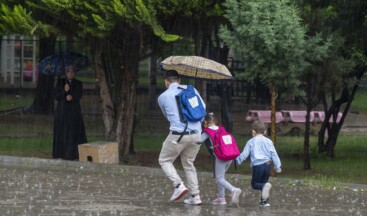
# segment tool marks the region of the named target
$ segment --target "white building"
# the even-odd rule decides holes
[[[38,42],[37,37],[33,36],[8,35],[3,37],[1,41],[0,64],[0,72],[1,78],[6,85],[14,86],[19,87],[23,87],[26,81],[27,82],[35,83],[37,79],[37,54]]]

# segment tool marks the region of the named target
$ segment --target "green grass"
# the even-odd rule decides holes
[[[33,157],[37,157],[50,158],[52,150],[52,137],[28,137],[26,138],[0,138],[0,155],[16,156]]]
[[[367,160],[365,160],[367,153],[367,145],[364,144],[367,142],[367,136],[354,136],[340,135],[335,150],[335,159],[329,159],[323,154],[319,154],[317,151],[317,137],[311,137],[310,143],[311,169],[310,171],[303,170],[303,137],[278,137],[276,147],[283,164],[283,175],[293,178],[309,178],[317,180],[323,180],[328,179],[329,182],[337,181],[349,183],[360,183],[367,184],[367,173],[360,169],[367,166]]]
[[[9,110],[13,109],[30,105],[33,101],[33,97],[27,96],[13,95],[9,95],[7,96],[1,96],[0,105],[0,111]]]
[[[136,151],[159,151],[162,145],[162,143],[166,137],[167,136],[162,135],[152,136],[144,135],[146,136],[137,136],[134,138],[134,142],[136,143],[134,147]]]
[[[316,137],[311,137],[311,165],[312,169],[307,171],[303,170],[303,141],[301,137],[294,137],[278,136],[277,140],[276,148],[282,162],[282,173],[278,174],[279,177],[284,177],[294,179],[304,179],[303,185],[314,185],[314,181],[318,181],[318,186],[325,187],[338,187],[338,183],[356,183],[367,184],[367,172],[363,172],[363,168],[367,166],[367,161],[365,158],[367,154],[367,136],[347,136],[341,135],[335,150],[335,158],[331,160],[317,153],[316,141]],[[0,138],[0,155],[31,157],[51,158],[52,146],[52,136],[47,136],[16,138]],[[139,155],[139,152],[150,152],[155,154],[159,153],[162,143],[165,138],[165,135],[153,136],[144,136],[140,135],[135,137],[135,150]],[[238,173],[250,175],[251,171],[249,164],[249,158],[245,163],[240,165],[236,171],[232,165],[229,171],[231,173]],[[196,164],[199,170],[206,171],[211,171],[212,167],[210,161],[199,159]],[[202,145],[198,158],[208,158],[208,153],[205,147]],[[237,139],[241,150],[249,137],[241,137]],[[101,136],[91,136],[87,138],[90,142],[105,139]],[[151,166],[159,166],[157,161],[152,159]]]
[[[38,136],[34,137],[0,137],[0,155],[15,156],[25,157],[29,157],[52,158],[52,136]],[[87,138],[91,141],[103,140],[104,137],[92,136]]]
[[[358,90],[353,101],[351,106],[351,110],[356,110],[360,112],[367,112],[367,108],[365,99],[367,98],[367,91],[362,89],[361,89],[359,90]]]
[[[77,79],[83,82],[84,83],[96,83],[96,78],[92,77],[78,77]]]

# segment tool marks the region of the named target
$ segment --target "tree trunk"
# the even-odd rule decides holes
[[[111,95],[111,92],[109,88],[107,77],[105,57],[103,53],[103,49],[104,43],[100,41],[96,41],[93,47],[92,51],[94,58],[95,67],[97,83],[99,84],[100,95],[101,101],[102,116],[105,127],[105,134],[106,140],[111,141],[116,141],[116,133],[115,129],[116,127],[115,114],[115,110]]]
[[[157,57],[154,51],[153,50],[153,54],[150,58],[150,62],[149,83],[149,106],[150,110],[155,110],[156,106],[156,100],[157,96],[156,92],[157,86]]]
[[[129,155],[134,155],[136,154],[134,146],[135,146],[134,137],[135,137],[135,133],[137,129],[137,108],[136,110],[137,106],[137,103],[135,103],[135,111],[134,116],[133,127],[132,125],[133,129],[133,130],[131,138],[131,143],[129,149]]]
[[[233,131],[232,107],[232,99],[233,91],[232,93],[233,87],[233,82],[229,81],[224,81],[223,83],[222,81],[221,92],[221,101],[222,99],[221,108],[221,118],[223,126],[225,127],[228,132],[232,133]],[[220,46],[219,40],[217,40],[215,56],[218,62],[224,65],[228,65],[228,59],[229,48],[225,46],[223,47]]]
[[[121,82],[119,94],[120,99],[120,103],[117,107],[117,126],[116,131],[117,139],[119,146],[120,159],[124,160],[129,153],[130,145],[132,145],[132,138],[134,135],[134,124],[135,108],[137,97],[137,89],[139,77],[139,65],[141,49],[141,44],[140,37],[136,36],[140,34],[140,31],[136,29],[131,29],[125,34],[126,40],[130,42],[125,44],[122,51],[121,67],[122,71],[121,78]],[[132,49],[135,52],[131,52]]]
[[[323,123],[319,132],[318,147],[319,145],[319,153],[326,151],[328,157],[333,159],[334,155],[334,151],[339,133],[346,117],[349,111],[351,104],[358,89],[360,81],[364,74],[367,68],[362,67],[358,67],[354,69],[353,73],[355,80],[354,85],[349,96],[347,87],[344,88],[342,93],[339,99],[332,102],[331,107],[327,110],[325,110],[325,118]],[[339,111],[344,103],[348,103],[345,106],[342,117],[338,123],[336,122]],[[325,144],[323,143],[325,134],[326,133],[326,129],[328,129],[328,138]],[[331,116],[333,120],[330,126],[329,120]],[[324,104],[326,104],[325,96],[323,97]]]
[[[137,73],[138,64],[137,60],[133,66],[134,62],[129,62],[130,65],[126,65],[123,69],[123,74],[124,78],[122,80],[122,84],[120,90],[120,96],[122,99],[120,104],[118,107],[117,127],[116,130],[117,140],[119,144],[119,148],[120,158],[124,158],[128,154],[131,143],[131,139],[133,135],[133,126],[135,110],[134,109],[136,102],[136,98],[137,96],[136,91],[138,83],[138,74],[133,72],[136,71]]]
[[[139,37],[140,33],[139,29],[122,28],[121,38],[109,41],[101,40],[97,39],[93,41],[92,50],[95,60],[95,64],[97,75],[97,79],[100,84],[100,92],[102,101],[103,117],[104,123],[106,127],[106,136],[108,140],[116,139],[118,143],[119,156],[122,161],[128,156],[131,146],[134,134],[134,124],[135,108],[137,97],[137,90],[139,75],[139,63],[141,51],[140,42],[141,37]],[[113,76],[115,82],[113,87],[118,91],[113,93],[109,87],[106,75],[107,73],[107,66],[111,67],[111,77]],[[104,52],[110,61],[104,61]],[[111,42],[119,42],[118,46]]]
[[[200,40],[197,39],[200,44],[199,46],[197,42],[197,46],[196,50],[195,55],[201,56],[206,58],[210,58],[210,44],[208,38],[210,38],[207,31],[204,30],[208,27],[209,27],[206,23],[205,25],[206,20],[204,19],[197,24],[203,28],[198,28],[202,30],[198,32],[200,36],[199,35]],[[207,92],[207,82],[203,80],[195,80],[195,85],[201,96],[205,104],[207,104],[208,100],[209,100]]]
[[[336,130],[335,127],[332,127],[331,133],[330,133],[328,138],[326,144],[325,143],[326,149],[327,157],[332,159],[333,157],[334,159],[334,151],[338,136],[339,132],[335,131]]]
[[[313,75],[314,74],[309,74],[305,77],[307,81],[306,81],[305,85],[307,86],[306,93],[306,99],[301,98],[304,103],[306,106],[306,120],[305,124],[304,143],[304,153],[303,157],[304,161],[304,170],[311,170],[310,151],[310,139],[311,121],[310,123],[311,113],[312,109],[318,105],[320,101],[319,94],[316,92],[319,92],[318,85],[316,85],[318,82],[318,77]]]
[[[275,87],[273,83],[270,84],[270,88],[271,102],[271,139],[275,145],[276,142],[276,105],[275,98],[276,100],[275,91]]]
[[[310,113],[312,109],[313,108],[309,105],[311,104],[309,102],[307,105],[307,110],[305,126],[304,143],[304,156],[303,154],[304,161],[304,167],[303,165],[304,170],[311,170],[310,154],[309,150],[310,146],[310,142],[309,138],[310,134]]]
[[[232,87],[228,82],[224,82],[223,81],[221,90],[222,96],[221,94],[222,99],[221,108],[221,113],[222,123],[228,132],[232,133],[233,129],[233,121],[231,113],[232,107]]]
[[[54,76],[49,76],[39,73],[37,85],[36,90],[36,94],[32,105],[29,109],[30,112],[34,114],[52,114],[54,109],[53,89],[54,87]],[[40,38],[39,43],[39,48],[40,52],[39,57],[42,61],[44,58],[53,54],[55,49],[56,39],[54,35],[47,38]]]

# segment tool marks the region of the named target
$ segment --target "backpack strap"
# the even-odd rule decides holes
[[[179,95],[176,95],[175,97],[179,113],[179,115],[181,122],[186,122],[186,127],[184,131],[185,132],[186,132],[187,124],[189,124],[185,121],[184,120],[183,114],[182,113],[182,109],[181,107]],[[187,85],[186,89],[184,86],[180,85],[176,88],[183,90],[182,91],[187,89],[189,85]]]
[[[181,134],[177,141],[179,143],[182,138],[184,135],[186,131],[188,126],[188,122],[186,122],[186,125],[184,130]]]
[[[176,100],[176,101],[178,108],[180,119],[181,121],[186,123],[184,131],[183,131],[177,141],[177,142],[181,142],[180,141],[182,138],[187,129],[188,125],[188,123],[186,120],[185,122],[182,114],[180,102],[179,97],[178,95],[175,96]],[[177,88],[183,90],[184,90],[186,89],[182,86],[178,86]],[[187,86],[186,90],[188,88]]]
[[[221,133],[224,129],[224,127],[223,126],[219,126],[218,130],[215,131],[213,138],[217,137],[216,136],[216,134]]]
[[[215,156],[216,155],[212,156],[212,160],[213,170],[213,178],[216,178],[215,171]]]
[[[190,90],[194,91],[193,86],[190,84],[188,84],[186,89],[189,90]],[[181,88],[182,88],[182,87],[181,86]]]
[[[181,121],[184,122],[184,119],[182,113],[180,102],[179,96],[177,94],[175,97],[178,109],[179,115]]]

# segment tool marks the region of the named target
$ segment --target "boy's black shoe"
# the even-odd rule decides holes
[[[259,204],[261,207],[270,207],[270,204],[268,203],[268,199],[264,200],[262,198]]]

